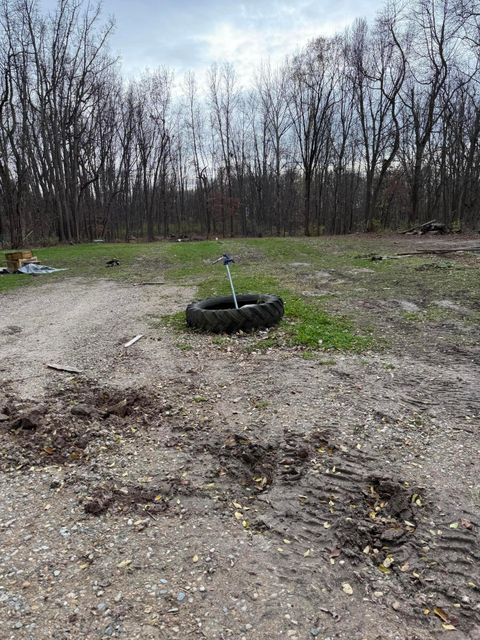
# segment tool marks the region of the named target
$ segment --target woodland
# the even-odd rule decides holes
[[[259,60],[250,84],[241,83],[233,65],[218,60],[202,77],[191,72],[180,78],[162,64],[132,80],[126,80],[109,44],[115,22],[104,20],[100,7],[78,0],[59,0],[55,11],[43,14],[36,0],[3,0],[0,10],[0,242],[3,247],[64,242],[152,240],[171,237],[294,236],[405,229],[434,218],[453,231],[477,231],[480,221],[480,0],[416,0],[403,6],[385,5],[372,22],[360,19],[333,37],[318,37],[276,65]]]

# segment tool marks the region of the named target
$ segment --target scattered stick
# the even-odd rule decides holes
[[[64,372],[73,373],[78,374],[83,372],[83,370],[73,367],[63,365],[53,364],[47,364],[48,368]]]
[[[412,252],[398,253],[393,256],[411,256],[429,254],[443,254],[459,252],[473,252],[480,251],[480,246],[475,246],[471,247],[451,248],[429,249],[419,250]]]
[[[143,337],[143,334],[139,334],[126,343],[124,344],[124,348],[127,348],[133,345],[134,344]]]
[[[379,261],[389,259],[398,259],[404,257],[408,257],[426,255],[439,255],[460,252],[480,252],[480,246],[473,246],[471,247],[428,249],[419,250],[411,252],[404,252],[391,255],[379,255],[371,254],[354,256],[359,259],[365,259],[367,258],[373,261]]]
[[[139,282],[141,283],[136,283],[132,286],[139,286],[156,285],[164,285],[167,283],[163,282]]]

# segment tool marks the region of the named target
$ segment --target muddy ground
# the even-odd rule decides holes
[[[127,640],[191,638],[264,640],[268,639],[421,640],[440,637],[480,639],[480,466],[478,457],[480,330],[465,308],[450,309],[455,317],[436,326],[406,325],[401,314],[421,304],[418,300],[391,301],[378,310],[378,327],[393,338],[388,348],[361,354],[330,354],[310,360],[294,349],[255,350],[257,337],[237,336],[217,342],[204,335],[188,336],[188,349],[172,330],[151,325],[150,317],[181,309],[196,295],[193,287],[138,287],[101,280],[69,279],[4,295],[0,301],[0,638],[20,640],[123,638]],[[66,364],[84,370],[78,376],[45,368],[48,363]],[[361,269],[348,275],[368,291],[368,271]],[[358,315],[372,304],[367,295],[353,304]],[[145,337],[127,350],[122,344],[140,332]],[[325,287],[325,276],[318,275],[318,287]]]

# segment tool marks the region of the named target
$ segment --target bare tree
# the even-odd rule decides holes
[[[308,237],[311,233],[311,190],[313,178],[320,154],[327,139],[327,132],[330,122],[331,113],[335,103],[335,88],[337,79],[335,71],[335,47],[334,42],[320,38],[310,44],[306,50],[292,61],[290,72],[289,105],[293,126],[295,133],[303,170],[304,190],[304,232]]]
[[[405,57],[394,32],[396,17],[386,13],[377,19],[375,27],[370,31],[365,20],[357,21],[352,31],[350,49],[347,54],[351,61],[351,70],[355,104],[361,131],[365,171],[364,223],[366,230],[370,230],[371,221],[376,209],[377,201],[386,174],[398,152],[400,141],[400,130],[397,111],[397,97],[402,86],[405,75]]]

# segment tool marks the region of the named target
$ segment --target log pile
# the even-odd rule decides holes
[[[425,223],[418,225],[407,230],[402,232],[403,234],[418,235],[422,235],[431,232],[441,234],[449,233],[449,230],[445,224],[440,222],[436,220],[432,220]]]

